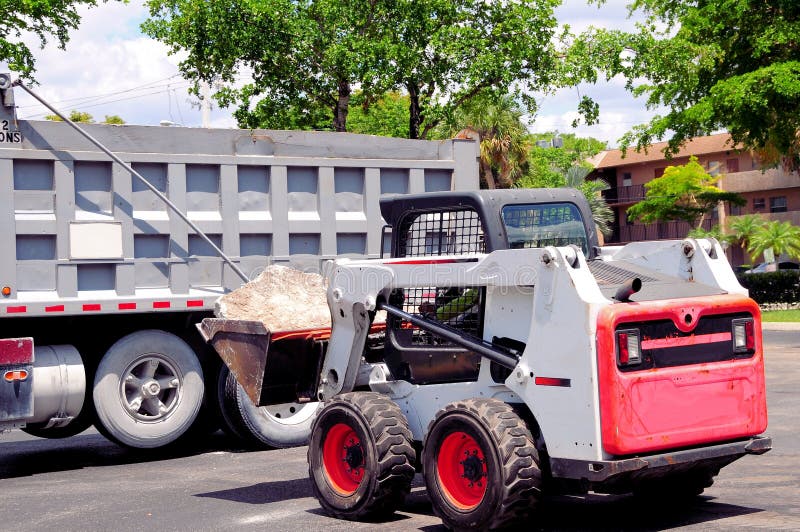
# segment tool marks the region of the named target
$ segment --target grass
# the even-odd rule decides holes
[[[800,322],[800,309],[792,309],[790,310],[779,310],[762,312],[762,321],[767,322]]]

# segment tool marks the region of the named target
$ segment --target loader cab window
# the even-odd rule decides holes
[[[418,384],[473,381],[477,379],[480,356],[456,345],[445,339],[397,318],[389,317],[387,321],[387,344],[385,348],[386,361],[394,377]],[[444,255],[485,253],[486,249],[483,226],[477,211],[463,207],[453,210],[412,212],[399,224],[396,257],[435,257]],[[418,315],[466,335],[481,338],[485,295],[485,288],[466,286],[454,278],[453,284],[446,286],[429,286],[421,285],[395,290],[390,297],[390,303],[409,313]]]
[[[571,203],[551,203],[547,204],[531,204],[509,205],[502,208],[501,217],[506,230],[509,248],[513,249],[524,248],[539,248],[547,246],[566,246],[572,244],[579,246],[585,255],[589,254],[588,239],[584,223],[577,206]]]

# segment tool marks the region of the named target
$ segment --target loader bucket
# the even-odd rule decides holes
[[[330,330],[285,331],[272,333],[259,321],[234,320],[214,318],[206,318],[196,326],[206,342],[212,345],[255,406],[261,406],[294,402],[315,402],[321,366]]]

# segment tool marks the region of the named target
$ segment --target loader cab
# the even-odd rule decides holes
[[[588,259],[595,257],[598,240],[588,203],[583,195],[575,189],[510,189],[461,192],[444,192],[384,197],[380,203],[382,215],[391,229],[391,257],[429,256],[451,254],[486,253],[502,249],[529,247],[562,246],[572,244],[579,245]]]
[[[391,227],[391,256],[397,258],[481,254],[503,249],[576,245],[590,258],[595,251],[597,241],[588,204],[580,192],[569,189],[515,189],[509,190],[434,193],[388,197],[381,200],[382,215]],[[387,321],[385,359],[395,378],[418,384],[473,381],[477,379],[481,357],[427,331],[423,331],[398,318],[390,317]],[[417,314],[436,321],[464,335],[482,339],[486,291],[485,287],[461,286],[456,279],[453,286],[421,287],[398,289],[392,293],[390,303],[411,314]]]

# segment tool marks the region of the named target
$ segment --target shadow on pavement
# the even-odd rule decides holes
[[[0,435],[0,479],[14,478],[46,473],[76,470],[88,467],[97,467],[123,465],[150,462],[193,456],[207,452],[223,450],[231,452],[239,452],[242,447],[221,432],[178,441],[165,447],[157,449],[131,449],[116,445],[97,433],[87,433],[62,439],[29,439],[22,441],[4,441]]]
[[[265,482],[243,487],[198,494],[194,496],[219,499],[250,504],[263,504],[280,502],[312,496],[312,490],[309,478],[296,479],[270,482]]]
[[[644,503],[639,499],[627,495],[619,496],[590,494],[583,496],[559,496],[547,497],[541,502],[537,511],[526,523],[525,530],[552,530],[567,531],[590,530],[618,530],[655,531],[696,524],[708,523],[737,516],[757,513],[765,510],[714,502],[712,497],[700,497],[695,501],[679,504]],[[446,530],[443,526],[431,525],[419,528],[426,532],[438,532]],[[418,513],[413,509],[406,506],[400,510]],[[417,494],[419,497],[427,495],[423,491]]]

